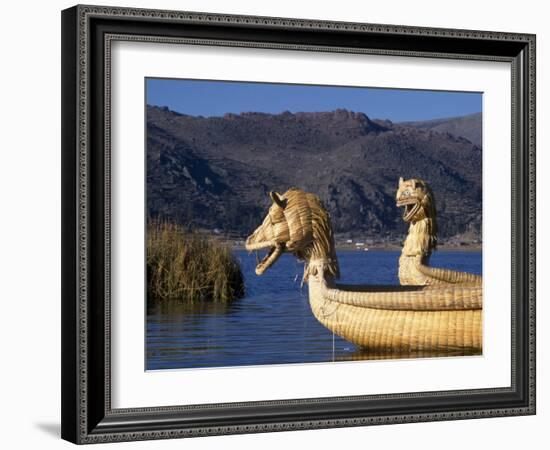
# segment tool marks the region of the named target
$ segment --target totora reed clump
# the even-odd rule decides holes
[[[147,237],[147,292],[149,305],[168,301],[182,303],[190,303],[204,301],[226,303],[244,296],[244,279],[238,262],[231,252],[229,247],[218,241],[194,231],[190,231],[179,225],[171,223],[154,221],[148,224]]]

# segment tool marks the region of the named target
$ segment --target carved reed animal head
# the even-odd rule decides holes
[[[403,216],[403,220],[408,223],[416,224],[418,222],[422,222],[424,232],[422,233],[427,241],[421,246],[429,252],[436,247],[437,240],[436,236],[437,232],[436,209],[435,198],[431,189],[427,183],[420,179],[412,179],[404,180],[400,177],[398,188],[396,195],[396,206],[404,208]]]
[[[338,277],[339,272],[335,252],[333,234],[329,215],[319,198],[315,195],[292,187],[282,195],[275,192],[270,193],[272,204],[262,224],[247,238],[245,246],[248,251],[267,249],[269,253],[257,264],[256,274],[261,275],[276,262],[283,252],[289,252],[307,263],[313,259],[324,260],[328,271],[333,277]]]
[[[418,221],[425,218],[436,219],[436,214],[435,199],[430,187],[426,182],[420,179],[409,179],[404,181],[403,178],[400,178],[398,188],[396,195],[396,203],[398,207],[404,207],[403,220],[408,223]]]

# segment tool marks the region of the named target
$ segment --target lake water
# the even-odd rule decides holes
[[[146,352],[146,366],[148,370],[163,369],[320,362],[369,359],[373,356],[335,335],[319,323],[312,314],[308,302],[307,285],[300,287],[304,267],[292,256],[286,253],[261,277],[254,273],[256,262],[255,256],[243,250],[234,252],[241,264],[245,279],[246,296],[227,305],[204,304],[191,306],[183,305],[166,305],[150,310],[147,317]],[[340,251],[338,257],[342,276],[339,282],[353,284],[398,284],[397,271],[400,251]],[[465,251],[436,251],[431,258],[430,265],[481,274],[482,262],[481,252]]]

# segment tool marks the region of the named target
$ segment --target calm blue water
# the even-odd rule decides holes
[[[262,276],[255,275],[254,270],[256,263],[255,256],[243,251],[235,251],[245,276],[246,298],[235,301],[230,305],[165,306],[149,311],[147,318],[146,353],[146,366],[148,370],[162,369],[318,362],[351,359],[368,359],[368,355],[323,327],[312,315],[308,302],[307,285],[300,289],[303,267],[293,256],[285,254]],[[400,251],[341,251],[338,255],[342,277],[339,281],[343,283],[372,284],[398,284],[397,270]],[[429,265],[480,274],[482,265],[481,252],[436,251],[432,257]]]

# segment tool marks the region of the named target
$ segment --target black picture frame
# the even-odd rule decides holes
[[[89,443],[383,424],[535,414],[535,35],[525,34],[244,16],[78,5],[62,12],[62,438],[75,443]],[[167,42],[190,39],[197,44],[289,49],[460,59],[471,59],[510,62],[512,67],[512,174],[501,174],[512,178],[512,359],[511,386],[477,390],[301,399],[226,404],[120,409],[112,409],[110,397],[110,212],[109,81],[110,43],[116,39]]]

